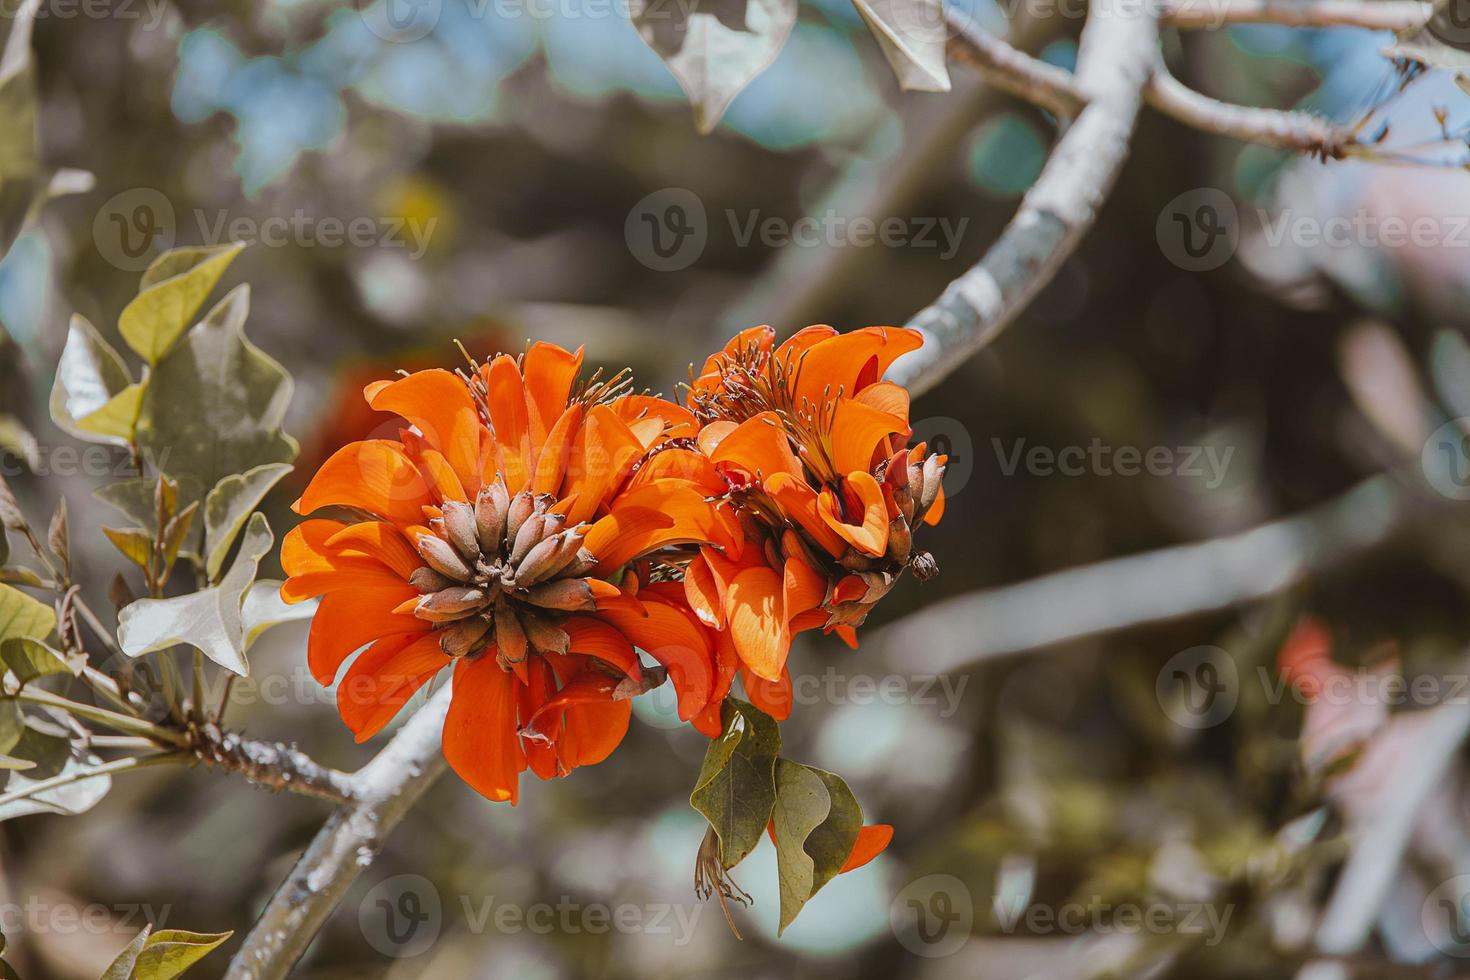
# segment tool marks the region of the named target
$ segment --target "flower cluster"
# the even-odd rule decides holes
[[[934,572],[932,559],[912,546],[913,527],[941,515],[944,457],[909,448],[908,395],[881,377],[893,360],[921,342],[913,331],[873,327],[847,334],[812,326],[778,346],[769,327],[743,332],[691,380],[685,405],[632,391],[625,375],[579,381],[583,356],[545,343],[456,372],[428,369],[367,386],[368,405],[406,421],[397,438],[349,443],[324,462],[294,507],[306,519],[282,543],[285,601],[321,598],[307,641],[310,670],[322,685],[336,684],[341,716],[360,741],[380,732],[414,693],[452,664],[453,692],[442,745],[455,771],[485,797],[515,802],[523,770],[549,779],[605,759],[627,733],[631,698],[669,680],[677,694],[678,714],[712,736],[720,732],[721,707],[738,672],[753,703],[779,719],[790,711],[790,676],[785,662],[793,633],[821,627],[855,644],[855,629],[906,567],[923,579]]]

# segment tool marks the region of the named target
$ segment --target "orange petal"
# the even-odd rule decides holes
[[[605,575],[643,554],[668,545],[694,543],[730,548],[738,546],[739,525],[698,491],[679,481],[655,481],[616,498],[612,511],[592,525],[583,543],[599,560],[598,571]]]
[[[565,475],[577,429],[581,424],[584,412],[581,402],[568,407],[563,411],[544,441],[538,453],[532,484],[533,492],[557,495]]]
[[[578,494],[578,501],[568,514],[570,526],[592,519],[598,512],[608,495],[621,484],[645,450],[643,445],[620,418],[606,405],[597,405],[588,412],[586,422],[579,431],[568,465],[568,476],[563,495]]]
[[[497,445],[500,471],[504,474],[509,492],[513,494],[524,488],[530,479],[532,447],[525,388],[520,371],[514,359],[503,353],[481,369],[487,389],[487,400]]]
[[[790,448],[790,443],[784,426],[775,412],[762,412],[744,421],[722,438],[711,457],[714,463],[737,467],[753,479],[763,480],[777,473],[785,472],[799,479],[804,471]]]
[[[845,488],[852,491],[862,512],[862,525],[847,524],[837,509],[835,496],[830,488],[824,488],[818,498],[818,512],[829,527],[859,551],[874,557],[881,557],[887,548],[888,516],[882,490],[870,473],[859,471],[848,474],[845,480]]]
[[[779,473],[765,480],[764,489],[777,503],[786,517],[796,522],[826,551],[834,557],[839,557],[847,551],[844,539],[831,528],[818,510],[818,495],[805,481],[786,473]]]
[[[714,629],[722,629],[724,624],[722,591],[708,563],[702,555],[696,555],[686,567],[683,582],[687,604],[701,622]]]
[[[418,689],[450,662],[440,648],[438,635],[429,634],[393,636],[377,641],[355,659],[336,688],[339,713],[360,743],[381,731]]]
[[[523,730],[556,693],[555,679],[551,668],[543,657],[533,657],[528,662],[528,682],[516,685],[518,727]],[[538,731],[545,735],[545,740],[531,738],[523,739],[522,746],[528,766],[540,779],[548,780],[559,776],[558,756],[554,744],[563,731],[560,715],[554,719],[543,717],[538,720]]]
[[[889,825],[865,825],[860,830],[856,841],[839,873],[845,873],[864,866],[885,850],[893,838],[893,827]]]
[[[783,600],[788,621],[799,614],[817,608],[825,599],[827,580],[816,571],[801,557],[793,555],[786,559],[783,574]]]
[[[280,556],[282,567],[288,576],[300,575],[333,569],[332,558],[337,552],[326,544],[333,536],[347,527],[343,522],[324,519],[310,519],[301,523],[287,532],[282,541]]]
[[[707,456],[713,456],[722,440],[738,427],[738,423],[730,420],[718,420],[708,423],[702,427],[696,440],[699,450]]]
[[[744,665],[760,677],[773,681],[780,679],[789,650],[791,638],[783,606],[783,578],[767,566],[755,566],[741,571],[728,583],[725,612],[731,637]]]
[[[444,455],[464,486],[478,486],[481,421],[466,384],[451,372],[440,369],[419,371],[371,390],[368,399],[374,410],[394,412],[414,425],[431,445]]]
[[[561,416],[568,406],[568,398],[583,361],[583,348],[570,352],[556,345],[538,341],[528,349],[522,361],[525,391],[530,407],[534,409],[533,430],[533,447],[539,449],[546,438],[546,427]]]
[[[831,432],[832,460],[839,474],[857,471],[869,472],[872,468],[877,449],[882,444],[886,457],[888,435],[905,433],[907,427],[903,419],[850,398],[842,398],[835,406]]]
[[[798,358],[816,344],[837,335],[837,330],[829,325],[811,325],[798,331],[776,348],[774,355],[775,362],[782,365],[795,364]]]
[[[420,470],[428,480],[434,496],[441,502],[448,501],[468,502],[469,498],[466,488],[445,457],[436,450],[426,448],[422,452],[419,464]]]
[[[790,716],[793,703],[793,689],[789,670],[783,667],[780,677],[777,681],[766,680],[748,669],[742,669],[741,676],[748,697],[752,704],[778,721],[784,720]]]
[[[704,709],[710,699],[714,683],[714,648],[708,632],[681,606],[649,593],[644,599],[644,615],[639,615],[623,607],[613,607],[599,613],[638,647],[667,668],[678,697],[679,718],[687,720]]]
[[[850,649],[856,650],[859,645],[857,635],[856,628],[847,624],[838,624],[833,627],[832,631],[836,633]]]
[[[692,438],[698,434],[699,425],[693,414],[686,409],[662,398],[642,394],[623,396],[612,401],[609,406],[621,419],[630,424],[641,419],[658,419],[662,422],[656,442],[679,438]]]
[[[406,581],[424,562],[396,525],[378,521],[371,521],[350,525],[337,532],[327,539],[326,546],[345,556],[359,555],[377,559],[390,568]]]
[[[483,796],[494,801],[510,801],[514,806],[518,797],[518,775],[526,763],[516,730],[516,683],[512,674],[500,669],[493,648],[473,660],[461,659],[456,665],[453,682],[453,695],[443,731],[443,750],[448,763],[462,779]]]
[[[611,701],[618,683],[616,679],[598,671],[588,670],[573,676],[561,689],[548,699],[530,717],[522,719],[521,730],[523,734],[533,736],[531,742],[535,742],[534,736],[545,736],[562,727],[563,714],[570,708],[577,706],[597,706]]]
[[[942,518],[945,510],[945,496],[942,482],[937,495],[924,515],[923,522],[931,526],[937,525]]]
[[[902,420],[906,430],[908,425],[910,406],[910,395],[906,389],[892,382],[882,381],[864,388],[855,396],[855,400],[865,405],[898,417]]]
[[[922,334],[906,328],[869,327],[835,336],[814,345],[803,356],[794,389],[798,406],[804,397],[813,404],[824,402],[824,390],[832,398],[840,391],[854,397],[868,383],[878,381],[896,358],[922,345]]]
[[[627,636],[610,623],[588,616],[572,616],[561,626],[569,635],[568,652],[588,655],[599,659],[631,677],[639,677],[640,669],[638,658]]]
[[[642,464],[629,482],[629,491],[657,480],[678,480],[687,483],[707,496],[723,494],[728,488],[728,482],[720,475],[713,462],[701,453],[686,449],[670,448],[655,453]]]
[[[297,513],[306,514],[326,506],[355,507],[399,523],[413,523],[420,519],[421,507],[434,503],[428,483],[397,442],[385,440],[371,440],[348,444],[332,455],[317,472],[293,508]]]
[[[352,589],[331,592],[325,595],[313,618],[308,635],[308,664],[314,678],[324,686],[330,686],[343,662],[355,651],[369,642],[391,635],[428,632],[428,624],[412,615],[395,614],[392,610],[406,600],[412,601],[418,598],[418,591],[405,583],[396,587]]]

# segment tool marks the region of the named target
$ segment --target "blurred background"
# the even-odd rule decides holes
[[[1437,712],[1465,692],[1470,523],[1421,467],[1421,448],[1443,421],[1469,413],[1470,176],[1462,168],[1306,161],[1195,132],[1146,114],[1120,184],[1078,254],[1005,336],[913,405],[916,434],[949,447],[948,514],[922,538],[941,568],[930,583],[901,582],[866,632],[949,598],[1092,562],[1233,534],[1328,501],[1385,469],[1413,515],[1272,599],[1019,653],[936,677],[922,649],[849,650],[807,633],[795,655],[798,707],[782,731],[795,756],[846,776],[871,820],[897,828],[886,855],[827,886],[778,942],[775,853],[764,843],[734,874],[756,903],[734,913],[743,941],[691,888],[702,821],[686,802],[706,744],[655,695],[640,700],[630,738],[607,764],[524,789],[517,809],[493,805],[446,777],[396,831],[296,971],[301,978],[586,977],[1449,976],[1469,949],[1459,877],[1470,869],[1460,742],[1431,770]],[[777,61],[740,95],[713,134],[698,136],[680,87],[614,4],[590,0],[349,5],[315,0],[139,0],[97,7],[44,4],[35,29],[42,161],[95,174],[92,189],[51,202],[0,262],[0,435],[11,485],[37,515],[69,497],[81,579],[100,606],[122,561],[94,531],[109,518],[88,494],[116,474],[68,463],[45,404],[70,313],[81,312],[109,337],[148,260],[166,246],[251,240],[227,280],[253,284],[250,336],[297,380],[287,428],[304,445],[296,476],[387,421],[361,404],[361,385],[397,370],[456,363],[455,339],[480,356],[542,338],[574,347],[666,394],[737,327],[902,324],[985,252],[1046,160],[1054,121],[953,68],[949,93],[903,93],[850,3],[811,0]],[[25,978],[95,978],[143,921],[238,935],[190,975],[214,977],[329,810],[323,802],[257,790],[226,774],[167,768],[127,776],[85,817],[29,816],[0,826],[7,957]],[[1358,120],[1399,83],[1382,35],[1256,27],[1167,37],[1177,76],[1213,96]],[[293,741],[325,765],[356,769],[387,739],[357,747],[305,669],[303,624],[262,640],[227,721],[257,737]],[[1390,889],[1351,955],[1317,957],[1313,941],[1339,896],[1366,817],[1408,825]],[[973,3],[965,15],[1057,65],[1073,65],[1081,5]],[[1398,146],[1418,146],[1470,118],[1470,96],[1429,74],[1379,109]],[[1170,685],[1177,665],[1232,674],[1230,710],[1196,718]],[[1229,233],[1200,255],[1172,218],[1213,202]],[[981,649],[993,624],[955,614],[934,624],[948,650]],[[1431,218],[1434,235],[1398,246],[1371,232],[1386,218]],[[852,221],[897,218],[890,240],[860,244]],[[107,928],[64,929],[58,914],[103,907]],[[1387,677],[1434,680],[1432,694],[1384,697]],[[296,489],[287,480],[266,508],[283,534]],[[1354,223],[1340,243],[1301,234],[1337,216]],[[1318,696],[1333,678],[1368,679],[1343,697]],[[1130,447],[1158,464],[1128,468],[1118,450]]]

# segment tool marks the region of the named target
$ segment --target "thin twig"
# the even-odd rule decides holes
[[[1094,221],[1122,166],[1157,50],[1158,34],[1151,7],[1118,0],[1096,0],[1082,35],[1075,86],[1088,102],[1060,140],[1036,182],[1026,194],[1016,215],[981,261],[949,285],[940,298],[909,321],[926,334],[926,345],[895,366],[892,379],[918,393],[926,391],[999,334],[1052,278]]]
[[[187,748],[189,744],[188,737],[184,733],[164,728],[144,719],[81,703],[36,688],[24,687],[14,695],[6,695],[21,702],[58,709],[80,718],[84,718],[122,733],[147,738],[158,744]]]
[[[320,765],[293,746],[245,738],[237,733],[223,732],[212,724],[191,728],[192,749],[195,759],[212,767],[239,774],[252,784],[277,791],[286,791],[343,804],[353,802],[353,776]]]
[[[1180,122],[1199,130],[1265,146],[1310,154],[1324,160],[1346,158],[1357,144],[1356,135],[1351,129],[1337,126],[1325,119],[1308,113],[1240,106],[1218,100],[1189,89],[1170,74],[1162,59],[1158,60],[1146,97],[1149,105]]]
[[[1033,57],[974,25],[969,16],[951,8],[946,15],[947,25],[952,34],[946,48],[950,57],[983,75],[991,85],[1034,104],[1060,118],[1071,118],[1079,113],[1087,101],[1072,75],[1068,71]]]
[[[1432,15],[1432,4],[1415,0],[1379,0],[1372,2],[1357,0],[1167,0],[1162,15],[1162,23],[1166,26],[1184,29],[1214,29],[1235,24],[1270,24],[1293,27],[1353,27],[1373,30],[1400,31],[1423,27]]]

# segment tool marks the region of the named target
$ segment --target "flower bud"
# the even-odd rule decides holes
[[[530,550],[517,568],[515,573],[516,583],[523,589],[553,577],[575,558],[580,549],[581,535],[575,531],[565,531],[545,538]]]
[[[483,590],[461,586],[452,586],[424,596],[418,600],[414,610],[414,616],[433,622],[448,622],[463,618],[486,605],[487,595]]]
[[[912,531],[907,521],[900,515],[890,522],[888,539],[887,556],[901,565],[907,563],[912,545]]]
[[[498,477],[495,481],[483,487],[476,498],[475,515],[477,537],[483,554],[493,556],[500,555],[509,504],[509,495],[502,477]]]
[[[565,577],[529,588],[521,597],[527,602],[543,608],[567,612],[582,611],[595,611],[596,601],[590,586],[586,579]]]
[[[440,591],[452,585],[454,581],[427,566],[422,566],[411,573],[408,580],[410,585],[418,591],[425,594]]]
[[[452,658],[462,657],[479,648],[492,625],[482,617],[474,617],[448,626],[439,631],[439,644],[442,651]]]
[[[448,542],[434,535],[421,533],[417,536],[416,545],[418,552],[432,569],[456,581],[465,582],[471,578],[471,569]]]
[[[442,506],[444,528],[448,540],[465,560],[471,565],[479,558],[481,551],[477,538],[477,524],[474,508],[467,503],[459,501],[446,501]]]
[[[494,618],[495,641],[499,651],[499,658],[503,664],[514,665],[524,662],[528,654],[528,640],[515,611],[502,593],[496,598]]]
[[[536,651],[543,654],[550,653],[567,654],[570,640],[568,634],[544,616],[523,610],[518,613],[519,621],[525,633],[529,646]]]
[[[514,543],[521,528],[525,521],[530,518],[535,511],[535,503],[533,495],[528,491],[523,490],[511,498],[508,509],[505,531],[505,541],[508,546]]]
[[[545,515],[533,514],[521,524],[513,540],[508,559],[511,566],[518,566],[534,546],[543,539],[546,525]]]
[[[945,467],[937,455],[928,457],[924,462],[923,469],[923,485],[917,495],[917,513],[921,516],[927,512],[937,498],[941,488]]]
[[[938,572],[937,562],[929,552],[921,551],[912,555],[909,566],[916,580],[924,582],[934,577]]]

